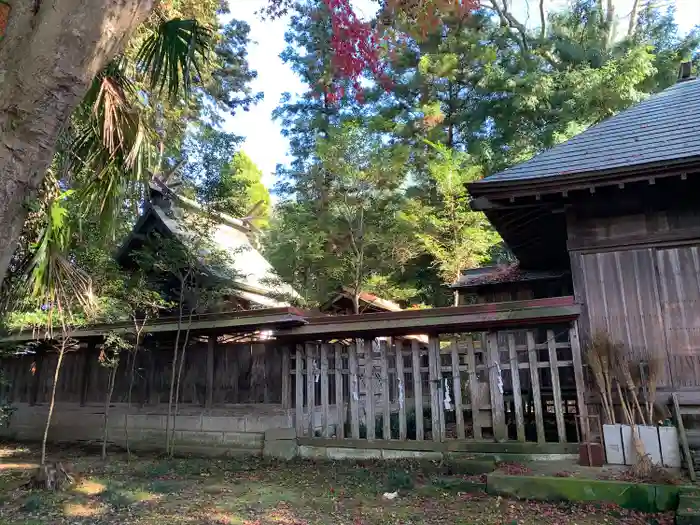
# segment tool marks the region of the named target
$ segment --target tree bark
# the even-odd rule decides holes
[[[13,4],[6,33],[0,45],[0,225],[0,284],[4,280],[27,214],[28,204],[35,196],[54,155],[56,142],[66,122],[86,92],[92,80],[115,55],[122,51],[132,32],[152,10],[155,0],[24,0]]]
[[[64,332],[64,337],[61,343],[55,370],[48,413],[42,440],[41,459],[41,465],[44,465],[46,461],[46,448],[49,430],[55,405],[55,399],[60,371],[66,348],[68,342],[65,336],[65,329]]]
[[[117,364],[111,367],[108,382],[108,389],[105,400],[103,423],[103,436],[101,454],[101,459],[106,461],[107,455],[108,425],[109,421],[109,411],[113,394],[116,375],[118,367],[118,360]]]

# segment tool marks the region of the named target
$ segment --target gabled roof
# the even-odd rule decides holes
[[[636,105],[589,128],[575,137],[507,170],[487,177],[470,185],[470,191],[478,193],[480,187],[498,183],[512,183],[541,182],[561,177],[595,175],[604,172],[624,172],[643,166],[666,165],[671,162],[676,163],[693,160],[700,160],[700,80],[694,79],[678,83]]]
[[[252,243],[250,236],[252,232],[242,221],[220,214],[211,231],[211,239],[215,247],[228,255],[225,268],[207,268],[213,275],[229,284],[237,296],[261,307],[271,308],[289,306],[287,299],[299,297],[296,291],[278,277],[271,265]],[[117,260],[124,263],[133,247],[152,231],[178,238],[185,246],[193,235],[182,218],[186,214],[194,214],[201,213],[201,207],[193,201],[173,194],[165,195],[152,186],[151,191],[151,201],[146,203],[143,213],[129,236],[116,255]]]
[[[396,303],[376,296],[368,292],[361,292],[359,296],[359,300],[362,305],[362,313],[369,311],[388,311],[395,312],[402,311],[401,306]],[[343,303],[342,309],[352,310],[352,301],[353,293],[349,288],[343,287],[327,302],[319,308],[324,312],[331,311],[338,307],[338,303]]]

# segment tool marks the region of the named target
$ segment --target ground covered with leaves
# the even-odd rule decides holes
[[[50,458],[72,463],[77,473],[77,483],[63,492],[47,492],[24,487],[38,456],[35,449],[0,446],[0,525],[69,524],[168,524],[292,525],[313,524],[387,525],[391,524],[508,525],[544,524],[589,525],[604,523],[649,524],[673,524],[673,514],[647,515],[606,506],[550,504],[502,499],[481,493],[471,494],[448,489],[436,470],[410,463],[322,463],[306,461],[278,462],[255,458],[243,458],[219,460],[190,458],[171,460],[149,456],[131,458],[114,453],[106,464],[83,450],[54,450]],[[395,499],[387,499],[383,494],[399,492]]]

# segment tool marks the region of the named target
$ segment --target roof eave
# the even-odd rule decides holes
[[[627,166],[592,172],[586,172],[539,177],[530,179],[500,180],[489,181],[487,177],[479,181],[468,184],[467,188],[472,197],[476,197],[503,194],[509,196],[522,196],[543,193],[552,193],[587,188],[591,186],[597,186],[610,185],[638,180],[645,180],[657,177],[668,177],[680,175],[694,169],[700,169],[700,155],[680,159],[637,165]],[[483,211],[482,207],[477,204],[473,209]]]

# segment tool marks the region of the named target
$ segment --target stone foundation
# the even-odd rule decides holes
[[[199,455],[222,456],[237,454],[262,454],[264,434],[269,429],[293,428],[293,416],[291,412],[272,405],[236,405],[229,408],[219,408],[208,410],[184,406],[177,417],[171,417],[171,430],[174,424],[177,451]],[[127,409],[123,404],[110,407],[108,427],[108,439],[111,444],[125,446],[127,431],[131,450],[164,450],[167,424],[167,405]],[[50,442],[101,442],[104,419],[104,407],[56,403],[48,438]],[[16,404],[9,426],[0,428],[0,436],[19,441],[34,441],[42,439],[48,409],[47,405]],[[125,433],[125,419],[127,424]]]

